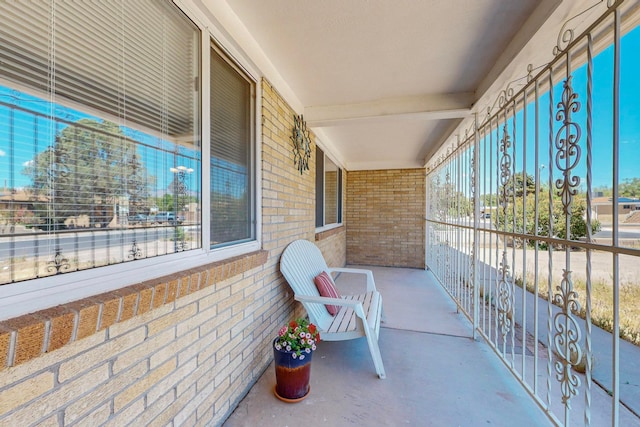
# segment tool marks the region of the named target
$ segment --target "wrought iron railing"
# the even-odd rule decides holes
[[[588,9],[578,20],[570,20],[560,33],[552,62],[535,70],[530,65],[527,77],[508,86],[484,116],[478,113],[472,126],[428,165],[427,264],[464,313],[474,324],[474,333],[484,338],[553,422],[560,425],[640,425],[640,259],[640,222],[624,223],[639,206],[640,185],[640,85],[636,84],[640,63],[637,59],[640,51],[639,1],[603,1]],[[571,26],[577,21],[585,28],[578,37]]]

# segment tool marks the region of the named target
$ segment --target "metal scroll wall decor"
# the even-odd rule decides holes
[[[309,170],[309,160],[311,156],[311,147],[309,133],[302,115],[294,115],[294,123],[291,138],[293,144],[294,164],[302,175],[305,170]]]

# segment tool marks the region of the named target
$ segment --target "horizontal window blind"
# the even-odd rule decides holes
[[[197,70],[192,65],[198,61],[198,32],[193,24],[168,1],[141,0],[137,1],[72,2],[59,1],[15,2],[0,2],[0,13],[3,17],[0,32],[1,53],[0,72],[3,78],[43,94],[53,89],[59,102],[71,101],[120,118],[126,110],[126,120],[175,137],[192,134],[194,110],[193,94],[197,86]]]
[[[252,127],[253,83],[227,61],[225,57],[214,48],[211,52],[210,80],[211,124],[210,132],[211,136],[211,243],[213,247],[254,238],[252,179]]]

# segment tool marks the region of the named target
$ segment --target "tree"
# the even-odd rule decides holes
[[[550,215],[549,206],[548,188],[541,191],[536,202],[535,193],[527,194],[526,201],[521,197],[516,197],[515,202],[509,201],[505,214],[502,209],[498,209],[496,221],[497,228],[502,231],[521,233],[535,235],[535,222],[536,206],[538,211],[538,235],[544,237],[552,237],[563,239],[567,238],[566,219],[560,197],[555,192],[552,196],[552,207]],[[586,210],[585,198],[577,197],[573,199],[572,212],[570,219],[570,239],[576,240],[587,235]],[[600,227],[599,221],[592,219],[592,233],[599,231]],[[542,242],[539,247],[546,248],[546,243]],[[526,215],[522,214],[526,205]],[[550,217],[553,221],[551,226]],[[526,228],[524,223],[526,218]]]
[[[625,178],[622,183],[618,184],[618,192],[620,197],[640,198],[640,178],[636,177],[631,178]],[[603,186],[599,186],[594,188],[593,192],[601,192],[603,196],[611,197],[613,195],[613,191],[611,187]]]
[[[508,193],[511,197],[515,194],[515,197],[523,197],[524,193],[525,185],[525,176],[524,172],[519,172],[510,177],[506,184],[508,191],[507,195]],[[526,174],[526,194],[533,194],[535,191],[535,183],[534,178],[531,174]],[[499,194],[503,194],[503,186],[501,185],[499,189]]]
[[[620,196],[625,197],[638,198],[640,195],[640,178],[633,177],[635,178],[629,178],[625,179],[623,183],[619,185],[619,192]]]
[[[47,202],[36,202],[36,213],[48,227],[59,227],[69,216],[88,215],[91,220],[92,226],[98,224],[105,228],[113,216],[112,208],[115,203],[127,200],[130,206],[139,207],[145,204],[149,196],[149,184],[146,178],[146,169],[137,154],[135,144],[125,136],[119,126],[114,123],[106,121],[100,122],[90,119],[81,119],[74,124],[64,128],[56,135],[54,144],[38,154],[25,167],[22,173],[32,178],[33,182],[29,189],[37,198],[44,198]]]

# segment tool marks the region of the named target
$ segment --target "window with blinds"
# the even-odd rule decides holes
[[[216,46],[212,46],[210,59],[210,112],[211,116],[210,125],[211,144],[210,151],[210,231],[211,247],[214,248],[255,239],[255,232],[253,174],[254,167],[253,154],[253,120],[255,84],[252,80],[229,60]]]
[[[337,166],[320,148],[316,146],[316,227],[323,227],[329,225],[342,223],[342,169]]]
[[[201,247],[200,222],[201,189],[200,106],[200,31],[172,2],[153,0],[91,2],[43,1],[33,2],[0,2],[0,285],[8,283],[168,254]]]

